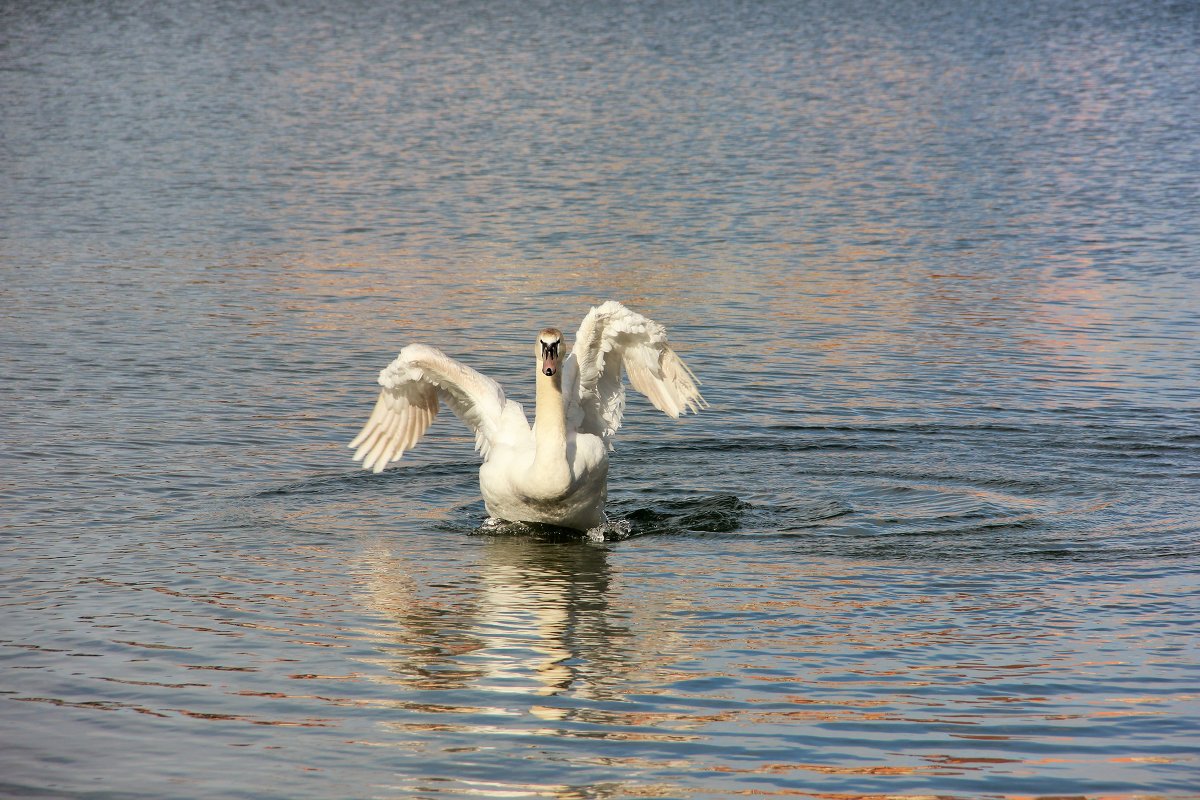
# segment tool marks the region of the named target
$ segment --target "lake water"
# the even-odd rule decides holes
[[[1139,797],[1200,797],[1200,503],[1200,9],[1195,2],[722,2],[0,3],[0,489],[0,795],[27,798],[306,798]],[[401,464],[377,476],[358,470],[345,446],[371,411],[377,372],[409,341],[433,343],[497,379],[531,410],[531,341],[548,324],[572,333],[589,306],[611,297],[665,324],[712,407],[676,423],[634,396],[610,468],[611,521],[603,538],[485,528],[470,433],[447,412]]]

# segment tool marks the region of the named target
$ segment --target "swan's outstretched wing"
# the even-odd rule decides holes
[[[598,435],[608,442],[621,424],[625,403],[625,394],[621,376],[623,367],[633,387],[645,395],[659,409],[674,418],[689,411],[696,412],[707,405],[700,394],[695,377],[669,345],[664,327],[613,300],[589,310],[577,333],[572,351],[564,367],[564,380],[568,419],[579,431]]]
[[[475,432],[477,450],[486,458],[497,436],[505,401],[503,389],[493,380],[449,357],[435,348],[414,343],[404,348],[396,359],[380,373],[378,381],[383,388],[369,420],[348,447],[355,448],[354,460],[362,460],[362,467],[378,472],[417,443],[435,418],[441,398]]]

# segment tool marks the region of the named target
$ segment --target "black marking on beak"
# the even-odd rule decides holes
[[[553,376],[557,369],[557,364],[559,357],[559,351],[560,341],[556,341],[549,343],[541,341],[541,351],[543,363],[543,373],[547,376]]]

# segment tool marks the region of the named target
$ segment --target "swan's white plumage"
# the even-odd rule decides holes
[[[437,414],[441,399],[475,432],[476,448],[486,459],[497,438],[507,402],[501,387],[493,380],[449,357],[436,348],[420,344],[413,344],[404,348],[393,362],[380,372],[378,382],[383,387],[373,412],[362,430],[349,446],[356,449],[354,459],[363,461],[363,467],[378,472],[401,456],[419,441]]]
[[[370,418],[350,445],[364,467],[378,472],[416,445],[436,416],[440,402],[444,402],[475,432],[476,448],[485,460],[480,472],[482,493],[491,516],[512,521],[543,522],[586,530],[601,523],[606,496],[607,454],[624,415],[625,397],[622,374],[659,409],[673,418],[706,407],[694,376],[668,344],[665,327],[611,300],[590,310],[580,326],[572,352],[563,360],[558,375],[537,378],[541,448],[520,406],[506,399],[498,383],[430,346],[409,344],[378,377],[382,389]],[[556,424],[543,425],[542,414],[560,415]],[[547,448],[547,435],[555,437]]]
[[[577,430],[598,435],[611,447],[611,439],[621,425],[625,404],[625,391],[621,376],[623,367],[634,388],[646,396],[655,407],[674,418],[688,411],[695,413],[707,405],[700,394],[695,377],[669,345],[664,327],[613,300],[589,310],[577,333],[573,348],[564,365],[564,379],[568,424],[574,424]]]

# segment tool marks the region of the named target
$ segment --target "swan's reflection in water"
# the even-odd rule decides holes
[[[379,547],[367,555],[372,570],[367,582],[369,606],[387,616],[394,627],[376,631],[388,681],[416,690],[431,702],[418,704],[425,710],[468,711],[436,700],[438,694],[453,693],[459,703],[466,692],[476,710],[532,715],[547,721],[567,718],[573,707],[569,704],[548,704],[535,699],[563,696],[598,699],[627,662],[622,644],[632,636],[621,615],[610,608],[607,594],[611,577],[605,548],[581,541],[548,541],[513,534],[484,537],[473,574],[462,574],[461,553],[456,556],[457,573],[443,572],[434,553],[428,562],[415,562]]]

